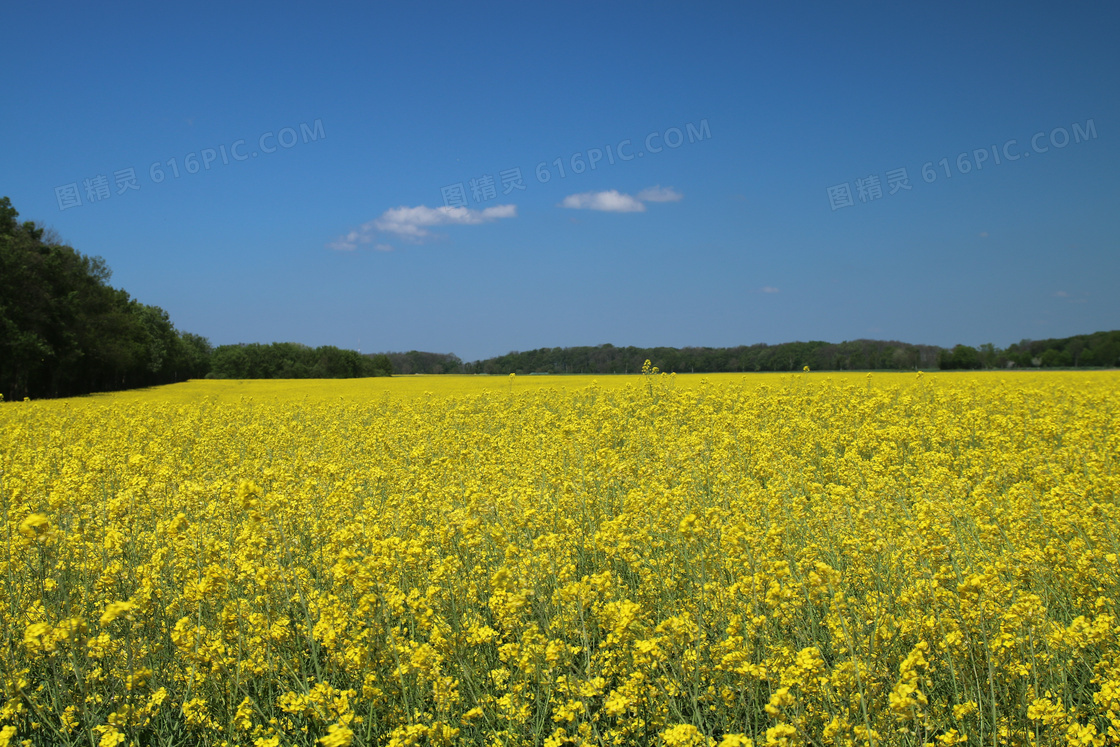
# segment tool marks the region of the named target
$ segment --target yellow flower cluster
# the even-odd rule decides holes
[[[805,745],[1120,744],[1120,374],[1083,373],[670,376],[648,366],[632,377],[424,377],[320,382],[195,382],[147,391],[72,400],[0,403],[0,496],[5,524],[0,569],[0,744],[118,745],[171,744],[336,747],[351,745],[652,745],[682,747]]]

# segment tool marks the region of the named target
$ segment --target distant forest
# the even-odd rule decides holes
[[[271,378],[283,379],[298,378],[350,378],[392,375],[389,359],[384,355],[364,356],[355,351],[329,346],[314,348],[296,343],[273,343],[269,344],[226,345],[216,348],[211,355],[208,378],[240,379]]]
[[[1117,367],[1120,363],[1120,330],[1058,339],[1024,340],[1003,350],[989,343],[976,348],[959,344],[953,348],[866,339],[836,343],[817,341],[715,348],[618,347],[608,344],[592,347],[547,348],[513,353],[467,364],[454,355],[414,351],[386,353],[394,374],[432,374],[449,373],[472,374],[623,374],[640,372],[645,359],[664,372],[695,373],[771,372],[803,370],[806,365],[812,370],[961,370],[1023,368]]]
[[[8,197],[0,198],[0,398],[7,400],[66,396],[171,383],[195,378],[341,378],[418,374],[623,374],[640,372],[645,359],[665,372],[694,373],[823,370],[874,370],[1111,367],[1120,366],[1120,330],[1038,341],[1025,340],[1001,350],[988,343],[977,348],[959,345],[950,349],[892,341],[862,340],[834,343],[818,341],[720,348],[618,347],[608,344],[591,347],[544,348],[467,363],[452,354],[412,351],[365,355],[331,346],[313,348],[297,343],[243,344],[214,347],[202,336],[176,330],[165,310],[141,303],[108,283],[112,273],[102,258],[84,256],[32,221],[20,223]]]

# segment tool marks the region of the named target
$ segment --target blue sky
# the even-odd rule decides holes
[[[0,52],[6,85],[0,128],[0,195],[8,195],[23,219],[51,226],[76,250],[108,260],[116,286],[169,312],[177,328],[205,335],[214,343],[290,341],[374,351],[429,350],[475,360],[515,350],[574,345],[713,346],[869,337],[941,345],[1013,342],[1120,328],[1120,51],[1120,7],[1113,3],[951,3],[650,4],[336,3],[325,9],[290,3],[103,4],[42,2],[5,9],[6,38]]]

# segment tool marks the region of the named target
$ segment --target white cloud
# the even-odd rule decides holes
[[[641,190],[636,197],[614,190],[580,193],[567,196],[560,204],[561,207],[576,209],[586,209],[610,212],[645,212],[645,202],[675,202],[683,199],[683,195],[672,188],[658,185]]]
[[[516,205],[509,204],[490,207],[480,211],[462,207],[446,207],[432,208],[425,206],[395,208],[388,210],[372,223],[379,231],[392,233],[408,240],[416,241],[430,236],[429,227],[443,225],[475,225],[498,219],[516,217]]]
[[[1053,295],[1056,297],[1063,298],[1070,296],[1069,295],[1066,291],[1060,290],[1056,291]]]
[[[643,212],[646,208],[640,201],[629,195],[620,193],[616,189],[607,191],[580,193],[567,196],[560,204],[562,207],[576,209],[587,209],[610,212]]]
[[[646,202],[676,202],[683,199],[683,195],[675,190],[671,187],[662,188],[659,184],[655,186],[645,189],[638,193],[637,199]]]
[[[762,293],[775,294],[781,292],[778,288],[770,286],[765,286],[760,289]]]
[[[329,248],[340,251],[354,251],[361,245],[370,244],[373,240],[373,222],[365,223],[360,229],[352,230],[347,234],[340,237],[328,245]]]
[[[516,205],[509,204],[490,207],[482,210],[475,210],[462,207],[446,207],[432,208],[425,206],[408,207],[404,206],[387,210],[378,218],[369,222],[328,244],[329,248],[342,251],[352,251],[363,245],[374,244],[372,248],[378,251],[393,251],[393,246],[382,242],[374,243],[378,232],[388,233],[412,243],[419,243],[432,236],[429,228],[442,225],[474,225],[516,216]]]

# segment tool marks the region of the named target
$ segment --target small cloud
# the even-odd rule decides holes
[[[328,244],[327,247],[337,251],[355,251],[359,246],[372,243],[374,236],[374,222],[370,221],[356,229]]]
[[[641,190],[636,197],[614,190],[574,194],[565,197],[559,206],[574,209],[586,209],[610,212],[642,212],[646,211],[645,202],[676,202],[683,199],[683,195],[672,188],[656,186]]]
[[[642,190],[638,193],[637,199],[644,202],[676,202],[683,199],[683,195],[670,187],[663,188],[659,185]]]
[[[779,293],[780,291],[778,288],[770,286],[765,286],[760,289],[762,293],[773,294]]]
[[[607,191],[581,193],[566,196],[559,206],[572,209],[586,209],[610,212],[644,212],[646,208],[642,202],[627,194],[619,193],[616,189]]]
[[[679,203],[685,196],[670,187],[662,187],[660,184],[654,187],[648,187],[637,193],[637,197],[621,193],[616,189],[609,189],[604,192],[586,192],[565,197],[559,207],[569,207],[578,211],[602,211],[606,213],[645,213],[645,203]]]
[[[349,233],[328,244],[328,248],[340,251],[354,251],[361,245],[371,243],[372,237],[370,231],[372,224],[367,223],[359,229],[350,231]]]
[[[342,251],[352,251],[363,245],[374,244],[372,248],[378,251],[392,251],[394,247],[385,243],[374,243],[377,232],[389,233],[412,243],[419,243],[432,236],[429,227],[444,225],[474,225],[516,216],[516,206],[511,204],[494,206],[483,210],[474,210],[463,207],[446,207],[432,208],[425,206],[408,207],[404,206],[387,210],[377,219],[370,221],[327,245],[331,249]]]
[[[433,226],[446,225],[474,225],[516,216],[516,205],[509,204],[490,207],[480,211],[462,207],[446,207],[432,208],[424,206],[394,208],[386,211],[379,218],[371,223],[379,231],[393,233],[409,241],[418,241],[431,235],[427,229]]]
[[[1068,303],[1087,303],[1088,299],[1089,293],[1085,292],[1081,292],[1077,297],[1072,297],[1074,295],[1063,290],[1060,290],[1053,293],[1051,297],[1063,299]]]
[[[986,231],[985,231],[978,233],[979,237],[985,238],[989,236],[989,233]]]

